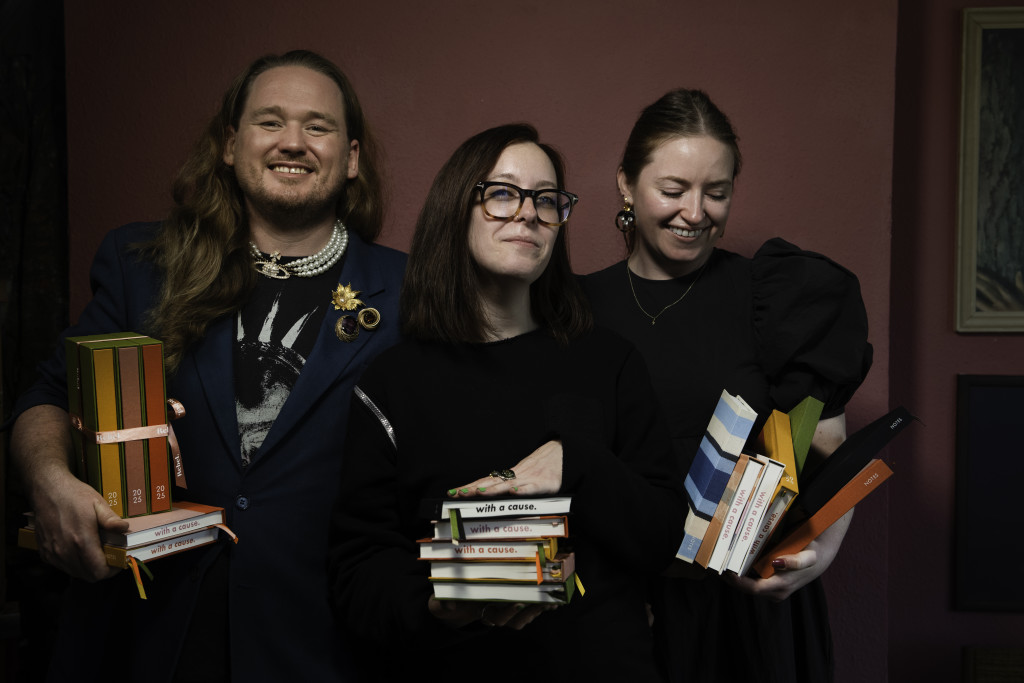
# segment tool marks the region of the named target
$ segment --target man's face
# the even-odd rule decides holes
[[[333,79],[303,66],[283,66],[273,68],[261,74],[254,80],[236,130],[230,129],[223,157],[224,162],[234,168],[251,220],[263,220],[274,223],[281,229],[334,219],[336,204],[347,179],[355,178],[358,172],[358,141],[348,139],[342,94]]]

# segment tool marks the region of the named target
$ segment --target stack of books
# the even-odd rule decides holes
[[[816,468],[807,464],[807,455],[823,407],[821,402],[809,396],[787,414],[773,410],[757,439],[758,453],[742,452],[758,414],[741,398],[724,390],[685,482],[688,506],[684,538],[676,557],[720,573],[747,574],[752,569],[764,579],[772,575],[771,558],[798,552],[892,475],[892,470],[874,455],[914,419],[905,409],[899,407],[851,436]]]
[[[185,487],[184,470],[175,444],[168,422],[168,405],[174,406],[175,417],[185,412],[176,401],[167,400],[162,341],[132,332],[120,332],[67,338],[65,342],[69,410],[77,475],[100,493],[112,511],[129,521],[129,529],[124,535],[100,531],[108,565],[132,571],[141,597],[145,598],[139,569],[149,575],[145,562],[213,543],[221,530],[237,543],[237,537],[226,527],[224,508],[171,500],[172,483]],[[19,546],[37,550],[36,532],[31,514],[27,525],[19,531]]]
[[[427,501],[425,511],[432,520],[434,536],[419,540],[420,558],[429,563],[435,598],[443,600],[468,600],[566,604],[571,600],[578,584],[574,553],[566,551],[571,496],[539,498],[482,498]]]
[[[101,531],[101,538],[108,566],[132,570],[141,597],[146,598],[139,571],[149,573],[145,566],[146,562],[210,544],[216,541],[221,530],[237,543],[237,538],[225,524],[224,509],[220,507],[177,501],[169,511],[129,519],[129,529],[123,533]],[[34,520],[30,513],[27,525],[19,530],[18,546],[33,550],[37,549]]]
[[[183,473],[178,462],[173,472],[168,451],[169,433],[162,342],[133,332],[117,333],[66,338],[65,343],[69,406],[73,426],[72,435],[79,477],[94,487],[104,498],[111,509],[121,517],[133,517],[171,510],[171,482],[176,478],[182,484]]]

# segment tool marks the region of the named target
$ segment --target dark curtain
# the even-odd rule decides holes
[[[68,258],[67,233],[65,75],[63,4],[58,0],[1,0],[0,7],[0,238],[0,408],[4,422],[9,416],[16,396],[33,381],[35,364],[51,352],[60,331],[68,324]],[[9,433],[4,431],[0,445],[4,475],[4,537],[0,610],[0,681],[38,681],[50,656],[48,651],[58,599],[64,583],[63,576],[40,563],[34,553],[16,548],[16,535],[28,505],[7,460]]]

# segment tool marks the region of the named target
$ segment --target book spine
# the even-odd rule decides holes
[[[684,524],[684,537],[676,556],[685,562],[693,562],[699,550],[741,451],[756,418],[756,413],[739,397],[734,397],[723,391],[697,453],[684,482],[688,506],[687,518]]]
[[[162,343],[149,343],[141,347],[144,395],[144,425],[149,426],[167,423],[166,398]],[[151,512],[163,512],[171,509],[170,462],[166,437],[155,437],[147,440],[146,445],[150,508]]]
[[[457,502],[446,501],[441,504],[438,517],[447,520],[450,510],[458,510],[463,519],[522,516],[557,515],[568,514],[570,501],[566,499],[496,499],[492,500],[482,499],[471,502]]]
[[[134,345],[116,348],[117,355],[121,410],[121,428],[134,428],[143,426],[143,406],[140,385],[139,351]],[[139,440],[131,440],[123,443],[126,503],[127,516],[132,517],[149,513],[146,473],[147,468],[143,442]]]
[[[892,475],[892,471],[881,459],[875,459],[870,462],[834,496],[812,516],[793,529],[781,542],[766,553],[754,565],[755,570],[763,579],[774,575],[774,569],[770,563],[773,558],[798,552],[844,515]]]
[[[66,338],[65,343],[65,355],[68,389],[68,409],[70,415],[81,419],[83,415],[82,385],[80,359],[80,348],[75,338]],[[85,445],[82,433],[77,429],[71,428],[71,434],[77,477],[83,481],[90,481],[86,465]]]
[[[566,604],[571,600],[573,590],[572,585],[575,577],[569,577],[564,583],[535,585],[527,584],[494,583],[436,582],[432,585],[435,597],[440,600],[480,600],[512,602]]]
[[[420,558],[427,560],[516,560],[533,561],[540,553],[547,559],[553,558],[557,553],[557,539],[550,538],[529,542],[522,541],[498,542],[461,542],[457,544],[445,542],[439,543],[420,543]]]
[[[741,576],[746,575],[772,536],[796,495],[795,491],[788,488],[783,488],[770,503],[756,535],[751,544],[741,569],[737,573]]]
[[[717,508],[714,517],[709,525],[703,541],[694,561],[701,566],[707,568],[713,551],[716,544],[715,540],[718,536],[730,508],[749,458],[747,454],[741,454]]]
[[[798,475],[803,471],[807,456],[824,406],[823,402],[809,395],[787,414],[790,419],[791,442],[793,446],[795,466]]]
[[[567,518],[561,517],[552,519],[539,522],[528,520],[505,520],[470,522],[465,524],[465,540],[482,539],[506,539],[552,537],[568,537],[568,529]],[[451,539],[451,527],[448,521],[434,522],[435,539]]]
[[[851,435],[832,452],[823,462],[808,473],[806,485],[801,484],[801,494],[795,502],[788,521],[796,524],[813,515],[868,464],[888,442],[910,424],[913,418],[903,407],[898,407],[889,413],[880,417]]]
[[[131,556],[142,562],[148,561],[174,554],[212,543],[217,540],[219,533],[219,527],[211,527],[195,532],[171,538],[164,541],[141,547],[129,549],[106,545],[104,549],[108,565],[127,569],[128,565],[127,557]]]
[[[132,548],[190,533],[218,524],[224,524],[223,510],[217,511],[174,521],[170,523],[135,532],[131,534],[128,545]]]
[[[94,349],[85,348],[81,359],[83,388],[83,421],[87,429],[93,432],[113,431],[118,429],[116,372],[113,350],[108,348]],[[94,438],[85,437],[88,469],[91,483],[103,496],[111,510],[121,517],[125,516],[124,497],[122,489],[121,449],[118,443],[96,444]]]
[[[749,502],[742,522],[736,532],[736,538],[725,565],[725,570],[738,573],[741,569],[747,553],[756,535],[769,503],[774,496],[777,484],[783,465],[764,457],[764,468],[759,482]]]
[[[564,581],[566,577],[571,576],[575,570],[574,557],[570,554],[555,561],[546,562],[538,572],[533,563],[528,561],[515,563],[509,562],[467,561],[436,561],[431,563],[430,579],[449,580],[482,581],[494,580],[535,583]]]
[[[723,570],[734,540],[738,527],[742,522],[748,502],[759,479],[763,465],[752,458],[748,463],[720,532],[715,540],[715,546],[707,567],[721,573]]]

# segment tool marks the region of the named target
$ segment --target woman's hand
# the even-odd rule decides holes
[[[428,609],[434,617],[455,628],[460,628],[476,621],[487,627],[504,627],[520,630],[530,623],[544,612],[556,608],[558,605],[497,602],[488,602],[439,600],[431,596],[428,605]]]
[[[775,569],[774,575],[766,579],[726,576],[727,580],[745,592],[775,601],[784,600],[797,590],[822,575],[835,558],[853,516],[853,509],[841,518],[798,553],[775,557],[772,562]]]
[[[783,600],[824,573],[836,556],[852,519],[854,510],[850,510],[798,553],[774,557],[772,561],[775,572],[769,579],[758,579],[743,577],[726,577],[730,582],[742,591],[776,601]],[[818,456],[827,457],[846,439],[845,415],[839,415],[819,422],[810,447]]]
[[[447,491],[451,497],[464,497],[510,495],[549,495],[558,493],[561,487],[563,456],[561,441],[549,441],[511,467],[516,477],[508,479],[497,476],[487,475],[463,486]]]

